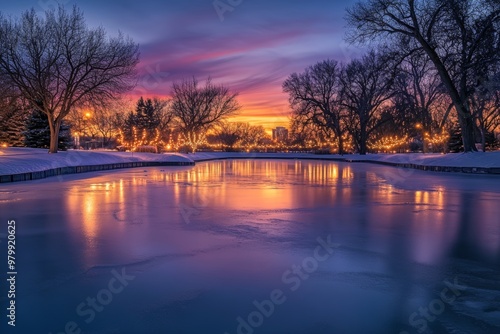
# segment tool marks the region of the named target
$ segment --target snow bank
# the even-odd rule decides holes
[[[466,153],[444,154],[374,154],[363,156],[358,155],[346,156],[347,159],[355,161],[364,160],[393,163],[407,163],[422,166],[463,167],[490,168],[500,167],[500,151],[495,152],[480,152]]]
[[[373,162],[399,164],[409,164],[421,166],[463,167],[490,168],[500,168],[500,151],[495,152],[480,152],[468,153],[446,154],[369,154],[364,156],[360,155],[318,155],[306,153],[228,153],[223,152],[209,153],[202,152],[194,154],[189,154],[189,157],[195,161],[203,161],[219,159],[244,158],[255,158],[260,159],[264,158],[283,159],[310,159],[333,160],[352,162]]]
[[[76,150],[62,151],[56,154],[48,154],[46,149],[18,148],[4,148],[0,150],[0,175],[19,174],[24,173],[37,172],[55,168],[81,166],[99,165],[114,164],[132,162],[193,162],[188,157],[178,154],[163,154],[141,153],[106,151],[84,151]]]
[[[500,174],[500,152],[477,153],[441,154],[370,154],[365,156],[357,155],[318,155],[307,153],[259,153],[201,152],[193,154],[177,154],[173,153],[165,154],[140,153],[108,151],[85,151],[73,150],[61,152],[54,154],[48,154],[46,149],[16,148],[1,148],[0,153],[0,176],[44,171],[57,168],[68,167],[102,165],[137,162],[151,162],[188,163],[222,159],[306,159],[354,162],[369,162],[387,164],[403,167],[417,168],[421,166],[428,166],[429,170],[444,171],[462,171],[456,168],[469,168],[465,172],[480,173],[489,173]]]

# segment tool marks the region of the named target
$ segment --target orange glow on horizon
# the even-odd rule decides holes
[[[279,126],[289,128],[289,117],[291,114],[287,94],[283,93],[279,83],[264,87],[254,87],[244,90],[239,91],[237,87],[233,88],[235,86],[239,86],[226,81],[215,80],[215,84],[222,83],[231,89],[239,93],[237,100],[242,107],[237,114],[227,119],[231,122],[238,122],[249,123],[255,126],[263,126],[268,134],[271,135],[273,129]],[[140,89],[133,91],[125,96],[125,100],[130,100],[133,107],[135,103],[140,97],[147,98],[171,99],[171,96],[167,94],[161,95],[156,95],[144,94]]]
[[[289,117],[291,114],[287,107],[286,101],[284,101],[284,105],[281,111],[275,107],[256,106],[252,106],[254,103],[249,95],[247,98],[240,98],[238,99],[242,107],[240,111],[236,115],[232,116],[227,119],[230,122],[236,122],[249,123],[255,126],[263,126],[268,134],[271,135],[273,129],[280,126],[289,128]],[[134,101],[138,99],[142,96],[144,98],[161,98],[170,99],[170,96],[146,96],[138,95],[140,96],[128,95],[125,99],[130,99]],[[128,110],[124,110],[124,112],[128,112]]]

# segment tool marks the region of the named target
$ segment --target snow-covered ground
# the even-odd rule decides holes
[[[481,168],[500,167],[500,151],[496,152],[483,152],[467,153],[445,154],[375,154],[364,156],[355,155],[347,158],[354,160],[370,160],[394,163],[407,163],[424,166],[464,167],[476,167]]]
[[[492,168],[500,168],[500,151],[484,153],[450,154],[370,154],[365,156],[357,155],[316,155],[308,153],[249,153],[203,152],[192,154],[177,154],[173,153],[163,154],[139,153],[107,151],[67,151],[54,154],[48,154],[46,149],[16,148],[2,148],[0,152],[0,175],[8,175],[35,172],[61,167],[89,165],[111,164],[128,162],[149,161],[182,162],[202,161],[222,159],[240,158],[271,159],[315,159],[349,161],[368,161],[401,164],[410,164],[422,166],[461,167]]]
[[[500,167],[500,151],[496,152],[489,152],[485,153],[481,152],[470,153],[444,154],[369,154],[364,156],[360,155],[317,155],[306,153],[207,153],[203,152],[189,155],[189,157],[195,161],[212,160],[222,158],[243,158],[247,157],[252,158],[280,158],[315,159],[355,161],[370,161],[403,164],[411,164],[425,166],[462,167],[474,167],[481,168]]]
[[[64,167],[91,165],[112,164],[130,162],[150,161],[179,162],[190,162],[191,160],[183,155],[175,154],[163,154],[139,153],[108,151],[84,151],[76,150],[62,151],[56,154],[48,154],[46,149],[20,148],[5,148],[0,150],[0,175],[18,174],[42,171],[55,168]]]

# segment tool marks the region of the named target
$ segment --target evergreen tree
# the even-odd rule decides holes
[[[123,132],[124,141],[131,146],[144,145],[156,145],[155,141],[161,122],[161,114],[162,110],[159,104],[150,99],[145,100],[141,97],[137,103],[135,112],[130,112],[126,119],[122,130]]]
[[[9,146],[24,146],[24,132],[26,123],[27,115],[22,108],[13,103],[14,104],[4,105],[3,106],[0,111],[0,143],[5,144]]]
[[[152,144],[156,136],[156,131],[160,123],[159,120],[158,114],[155,109],[153,103],[154,102],[150,99],[145,100],[141,97],[138,102],[136,110],[136,123],[139,139],[140,137],[142,145],[148,145]]]
[[[496,137],[494,132],[487,132],[485,136],[486,148],[486,150],[494,150],[498,149],[500,144],[497,138]]]
[[[134,129],[136,129],[136,124],[137,122],[135,113],[131,111],[128,115],[123,124],[123,126],[122,130],[123,136],[122,140],[124,143],[122,144],[129,143],[133,146],[134,144]]]
[[[457,125],[450,130],[450,137],[449,141],[448,146],[449,151],[453,153],[463,152],[464,150],[461,131],[459,126]]]
[[[47,115],[41,111],[35,110],[30,116],[26,125],[26,131],[24,132],[25,138],[25,144],[27,147],[40,148],[50,148],[50,130]],[[58,146],[58,150],[65,150],[71,145],[72,139],[70,133],[70,128],[68,124],[63,121],[61,127],[59,135]]]

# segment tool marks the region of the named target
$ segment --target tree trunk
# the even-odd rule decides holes
[[[482,150],[484,152],[486,152],[486,132],[487,132],[484,120],[482,113],[481,112],[480,127],[481,138]]]
[[[359,151],[360,155],[366,155],[367,153],[367,138],[366,131],[362,129],[360,132],[360,144]]]
[[[475,145],[474,126],[472,115],[467,105],[466,97],[460,94],[447,69],[436,52],[422,36],[418,35],[417,38],[426,53],[434,64],[443,84],[444,84],[455,107],[461,129],[462,139],[464,147],[464,152],[474,152],[478,150]]]
[[[486,152],[486,136],[484,127],[482,127],[481,130],[481,137],[482,151],[485,152]]]
[[[473,119],[469,112],[468,114],[462,110],[458,115],[459,123],[461,128],[462,140],[464,148],[464,152],[477,152],[477,149],[475,145],[475,136],[474,129],[475,131]]]
[[[360,133],[359,151],[360,155],[366,155],[367,153],[367,138],[368,140],[367,125],[364,123],[366,122],[360,122]]]
[[[427,153],[426,143],[425,138],[425,129],[423,125],[421,130],[422,142],[422,152],[423,154]]]
[[[339,135],[338,138],[338,153],[339,155],[343,155],[344,153],[344,146],[343,139],[341,135]]]
[[[362,140],[360,144],[360,155],[366,155],[367,153],[367,145],[366,140]]]
[[[60,130],[61,120],[54,120],[54,116],[49,114],[48,117],[49,126],[50,130],[50,140],[49,153],[57,153],[58,151],[59,132]]]

